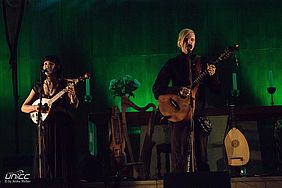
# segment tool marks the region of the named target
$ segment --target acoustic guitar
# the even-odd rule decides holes
[[[250,156],[249,148],[247,140],[241,132],[241,131],[236,128],[235,125],[234,117],[233,106],[230,106],[230,111],[231,109],[229,120],[229,124],[231,124],[231,128],[225,137],[224,142],[228,164],[228,165],[233,166],[242,166],[248,163]]]
[[[50,99],[46,98],[42,98],[42,99],[41,103],[44,108],[48,110],[41,112],[41,121],[43,122],[47,117],[51,109],[53,103],[56,101],[65,94],[68,90],[68,87],[70,86],[67,86]],[[76,79],[67,79],[67,81],[73,83],[71,84],[76,84],[81,81],[86,80],[84,79],[90,78],[90,74],[89,73],[85,73],[84,75]],[[30,112],[30,117],[35,124],[39,123],[38,122],[38,112],[36,111],[31,113]],[[39,105],[40,103],[40,99],[36,99],[38,100],[34,101],[32,105]]]
[[[195,106],[195,100],[192,101],[194,105],[191,105],[191,101],[190,100],[192,94],[192,99],[194,99],[198,89],[199,83],[208,75],[208,71],[204,69],[204,71],[199,74],[199,75],[193,82],[188,95],[186,97],[182,97],[178,95],[174,94],[168,94],[160,95],[158,99],[158,103],[159,109],[162,115],[172,122],[188,121],[189,120],[194,109],[191,109],[191,106]],[[229,58],[234,54],[235,50],[239,48],[239,44],[236,44],[225,49],[216,60],[209,64],[212,64],[217,65],[221,62],[228,59]]]

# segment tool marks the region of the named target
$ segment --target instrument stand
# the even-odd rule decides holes
[[[236,176],[240,175],[243,176],[247,175],[246,172],[246,168],[245,166],[241,166],[238,173],[238,167],[237,169],[231,166],[229,166],[227,157],[227,153],[226,153],[224,141],[226,136],[228,133],[228,132],[232,127],[232,122],[236,121],[234,120],[234,108],[236,105],[238,101],[238,96],[239,98],[240,91],[236,89],[234,91],[234,88],[231,92],[231,100],[230,100],[228,105],[229,109],[228,119],[224,134],[222,144],[223,142],[223,154],[224,152],[223,159],[226,168],[225,170],[229,171],[232,177],[232,174]]]
[[[193,174],[196,170],[196,166],[195,149],[195,140],[194,123],[194,110],[192,109],[196,108],[192,105],[194,104],[193,101],[194,100],[191,93],[190,94],[190,107],[192,110],[191,109],[190,122],[190,136],[189,134],[190,144],[191,149],[189,152],[187,158],[187,172],[192,172]],[[190,57],[191,53],[190,51],[187,55],[188,57],[189,76],[189,83],[190,89],[191,89],[193,81],[192,76],[192,68],[191,55]],[[190,166],[191,163],[191,168]]]
[[[222,142],[223,144],[223,160],[225,165],[225,169],[229,172],[231,176],[247,176],[247,170],[245,165],[234,165],[229,164],[229,158],[227,150],[226,151],[227,147],[225,144],[225,140],[227,136],[231,130],[236,130],[240,133],[242,134],[236,127],[236,119],[234,116],[234,107],[238,104],[240,104],[239,101],[240,90],[237,89],[237,80],[236,75],[239,71],[239,62],[236,54],[234,52],[234,65],[236,65],[232,67],[232,80],[233,87],[231,91],[231,94],[230,99],[228,102],[228,106],[229,110],[228,119]],[[244,159],[240,156],[236,156],[232,159],[239,159],[243,160]],[[234,140],[232,140],[232,142],[236,140],[239,139],[237,138]],[[235,75],[233,75],[234,72]],[[238,134],[237,131],[236,134]],[[234,144],[236,143],[235,141]]]

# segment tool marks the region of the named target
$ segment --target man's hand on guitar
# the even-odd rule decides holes
[[[215,65],[211,64],[207,64],[207,69],[209,76],[211,76],[215,74],[216,70],[216,69]]]
[[[191,90],[189,88],[185,87],[181,87],[179,93],[181,97],[185,98],[189,96],[191,92]]]

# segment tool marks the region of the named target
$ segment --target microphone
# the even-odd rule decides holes
[[[191,44],[187,44],[187,46],[190,52],[191,48],[192,50],[192,45]]]
[[[191,53],[192,49],[192,45],[191,44],[187,44],[187,50],[189,54]]]
[[[43,73],[45,73],[49,71],[49,69],[48,68],[44,68],[40,71]]]

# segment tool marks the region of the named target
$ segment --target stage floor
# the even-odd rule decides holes
[[[260,176],[256,177],[239,177],[231,178],[231,188],[277,188],[281,187],[282,188],[282,176]],[[162,180],[147,180],[145,181],[125,181],[117,182],[116,184],[113,182],[103,183],[105,182],[93,182],[83,183],[83,188],[99,188],[112,187],[133,188],[163,188],[164,186],[164,181]],[[187,188],[189,188],[188,186],[187,184]]]

